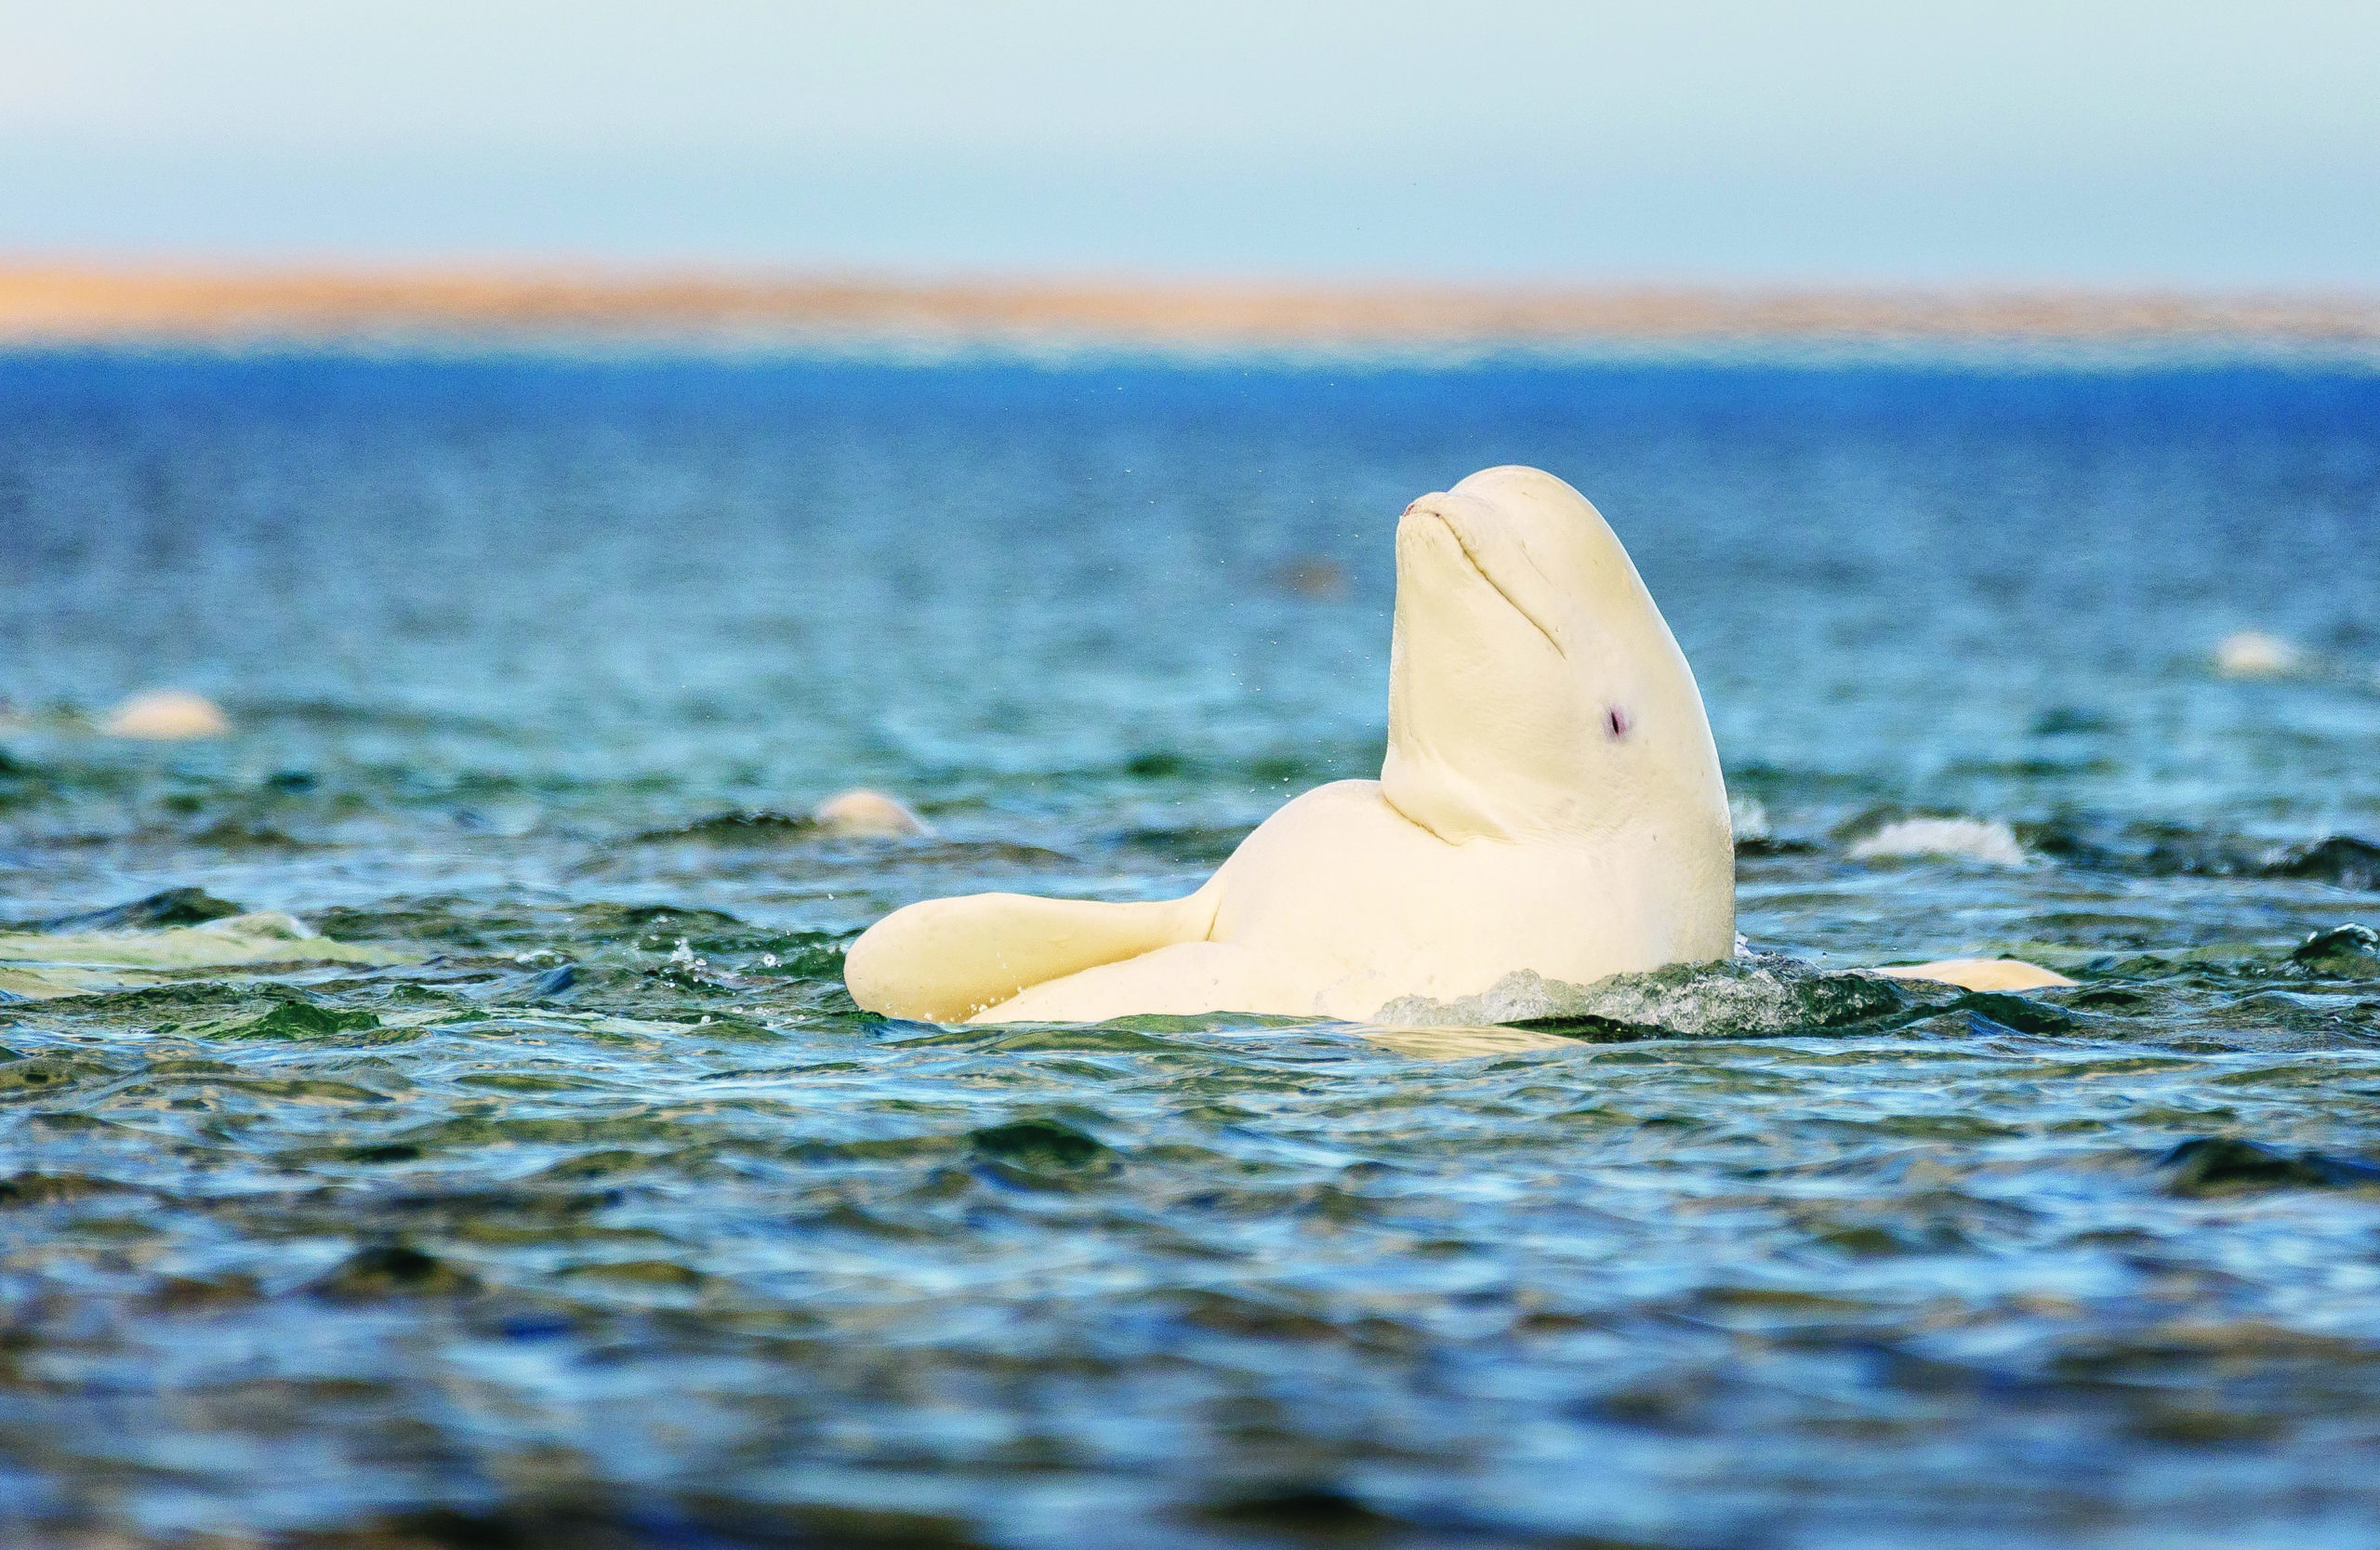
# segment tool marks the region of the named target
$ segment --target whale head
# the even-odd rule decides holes
[[[1732,850],[1723,777],[1698,688],[1681,651],[1621,544],[1594,507],[1562,480],[1532,468],[1490,468],[1410,504],[1398,524],[1388,746],[1381,795],[1403,815],[1448,841],[1593,839],[1631,830],[1695,869],[1730,868]]]

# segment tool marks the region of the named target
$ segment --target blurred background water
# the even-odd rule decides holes
[[[161,356],[97,351],[0,360],[0,900],[33,933],[174,888],[132,924],[275,909],[387,960],[120,974],[94,995],[0,1000],[0,1520],[18,1542],[347,1544],[2358,1544],[2380,1531],[2380,1489],[2346,1463],[2380,1437],[2380,944],[2326,929],[2380,916],[2380,376],[2345,366],[2009,360],[960,361]],[[1436,1036],[1216,1016],[1068,1029],[944,1030],[859,1015],[840,986],[842,945],[899,903],[982,887],[1151,898],[1191,887],[1286,796],[1379,763],[1395,517],[1410,497],[1505,460],[1543,465],[1590,495],[1628,544],[1701,681],[1739,817],[1741,930],[1814,968],[2021,951],[2082,981],[2037,999],[1816,988],[1763,1012]],[[164,684],[218,699],[232,734],[170,745],[99,735],[109,705]],[[837,839],[802,821],[821,797],[865,783],[913,802],[931,836]]]

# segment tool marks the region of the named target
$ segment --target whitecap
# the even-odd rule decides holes
[[[231,729],[228,718],[215,703],[200,695],[179,690],[158,690],[134,696],[115,708],[102,723],[101,730],[110,736],[143,740],[184,740],[224,736]]]
[[[2224,638],[2215,648],[2215,660],[2218,673],[2228,678],[2266,678],[2284,676],[2298,670],[2304,664],[2304,654],[2292,642],[2269,633],[2253,629],[2235,632]]]
[[[2023,867],[2031,860],[2005,820],[1965,817],[1913,817],[1893,821],[1853,843],[1848,854],[1860,860],[1905,857],[1951,857],[1972,859],[2000,866]]]

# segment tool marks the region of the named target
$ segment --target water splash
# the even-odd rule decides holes
[[[1827,971],[1778,955],[1752,955],[1719,963],[1673,965],[1647,973],[1615,975],[1584,987],[1545,978],[1529,970],[1509,974],[1482,994],[1443,1002],[1419,997],[1402,998],[1383,1007],[1374,1021],[1393,1027],[1459,1027],[1483,1025],[1574,1026],[1611,1036],[1726,1039],[1836,1031],[1877,1024],[1930,1002],[1947,1002],[1954,993],[1861,971]]]
[[[2024,867],[2031,861],[2006,820],[1965,817],[1912,817],[1895,821],[1853,842],[1847,854],[1856,860],[1933,857],[1968,859],[2003,867]]]

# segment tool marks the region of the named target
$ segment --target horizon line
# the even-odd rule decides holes
[[[174,346],[214,348],[472,338],[499,343],[683,344],[754,348],[906,342],[943,348],[1316,349],[1810,344],[2188,346],[2368,351],[2380,347],[2380,289],[2093,285],[1550,280],[1510,282],[1156,275],[1111,271],[913,273],[881,269],[530,259],[379,261],[90,258],[0,253],[0,347]]]

